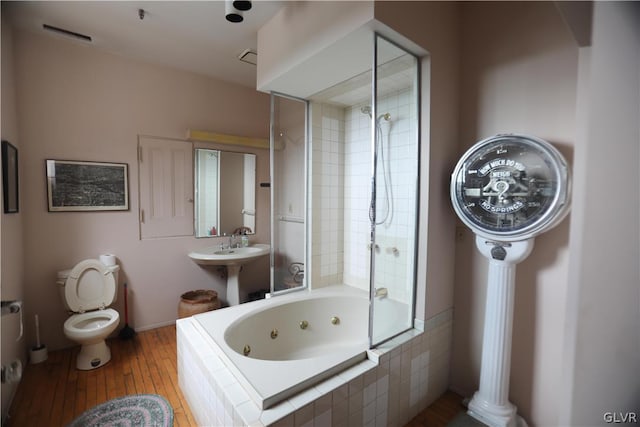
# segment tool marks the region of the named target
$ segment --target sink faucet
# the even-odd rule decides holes
[[[221,236],[223,237],[228,237],[228,240],[226,246],[224,242],[224,241],[220,243],[220,250],[230,249],[237,248],[238,246],[237,238],[236,234],[226,235],[226,233]]]

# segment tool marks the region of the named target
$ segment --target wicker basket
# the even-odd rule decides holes
[[[178,318],[185,318],[197,314],[218,309],[221,305],[217,292],[213,290],[196,290],[187,292],[181,295],[180,301],[178,307]]]

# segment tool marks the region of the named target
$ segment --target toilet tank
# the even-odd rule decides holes
[[[65,269],[67,270],[57,271],[57,277],[56,284],[58,287],[60,298],[66,310],[71,311],[67,303],[65,293],[65,289],[66,281],[69,276],[71,269]],[[112,305],[117,301],[118,293],[118,287],[119,283],[118,281],[119,265],[115,265],[106,267],[111,271],[114,276],[115,281],[116,285],[116,291]]]

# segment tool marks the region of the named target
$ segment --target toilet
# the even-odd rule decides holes
[[[58,272],[57,281],[64,306],[73,314],[64,322],[64,333],[66,337],[80,344],[81,349],[76,362],[76,367],[81,370],[89,370],[97,368],[107,363],[111,357],[110,349],[106,344],[105,339],[115,330],[119,323],[119,312],[108,307],[116,301],[119,265],[107,266],[97,259],[88,259],[78,263],[73,269]]]

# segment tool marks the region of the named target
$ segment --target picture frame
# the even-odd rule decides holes
[[[3,201],[4,213],[19,213],[19,196],[18,173],[18,152],[16,147],[6,140],[1,140],[2,164],[3,194]]]
[[[46,165],[48,212],[75,211],[129,211],[128,172],[128,163],[112,163],[85,161],[59,160],[46,160]]]

